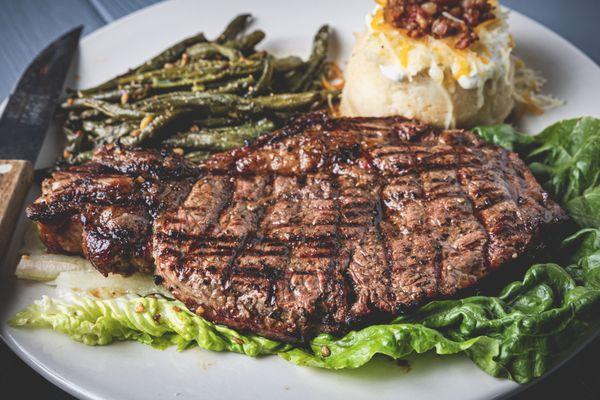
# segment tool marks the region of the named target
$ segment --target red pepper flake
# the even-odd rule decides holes
[[[244,343],[242,339],[239,338],[234,336],[232,339],[236,344],[241,345]]]

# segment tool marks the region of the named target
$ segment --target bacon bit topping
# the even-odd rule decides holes
[[[417,38],[427,35],[431,35],[438,39],[450,37],[456,37],[455,47],[459,49],[467,48],[479,39],[474,29],[482,23],[495,19],[494,11],[495,7],[491,0],[388,0],[383,8],[385,22],[396,28],[405,30],[407,35],[412,38]]]

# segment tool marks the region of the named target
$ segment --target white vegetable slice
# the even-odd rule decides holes
[[[33,223],[26,231],[24,239],[24,244],[21,251],[22,255],[15,273],[18,278],[43,282],[56,287],[60,295],[70,294],[87,295],[102,299],[106,299],[130,295],[146,296],[152,294],[159,294],[165,297],[173,298],[167,291],[155,284],[152,275],[135,274],[127,277],[115,274],[110,274],[106,277],[99,273],[90,262],[79,256],[72,256],[56,254],[48,254],[38,235]]]
[[[15,274],[18,278],[45,282],[56,279],[59,274],[66,271],[89,271],[94,270],[93,266],[86,260],[81,257],[47,253],[45,247],[39,238],[35,225],[31,224],[27,229],[24,236],[24,244],[20,252],[22,255],[16,269]]]
[[[89,271],[69,271],[60,273],[54,281],[48,283],[56,286],[61,296],[70,293],[85,293],[99,299],[107,299],[130,295],[146,296],[152,294],[159,294],[168,298],[173,298],[170,294],[161,287],[155,284],[152,275],[135,274],[126,277],[118,274],[110,274],[106,277],[95,270]]]

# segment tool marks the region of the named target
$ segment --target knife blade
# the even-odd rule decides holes
[[[58,38],[38,54],[22,75],[9,98],[0,120],[0,261],[11,238],[15,224],[33,176],[33,167],[41,148],[64,84],[70,65],[75,54],[83,27],[79,26]]]
[[[80,35],[83,27],[79,26],[60,37],[43,50],[33,61],[22,75],[8,101],[4,112],[0,118],[0,159],[12,159],[27,160],[34,164],[40,150],[58,100],[70,65],[78,45]]]

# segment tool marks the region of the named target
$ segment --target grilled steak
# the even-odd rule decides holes
[[[309,114],[270,136],[263,136],[249,146],[213,156],[200,168],[191,167],[180,156],[148,150],[124,150],[108,146],[96,152],[91,162],[56,173],[42,185],[43,196],[26,210],[29,217],[37,221],[43,240],[51,252],[83,254],[103,273],[156,272],[167,289],[194,311],[212,321],[286,341],[302,341],[320,332],[340,333],[369,322],[385,320],[406,309],[435,298],[451,296],[476,284],[497,269],[512,270],[544,243],[540,239],[567,219],[562,209],[546,195],[518,155],[484,142],[471,132],[463,130],[441,130],[400,118],[330,119],[321,114]]]
[[[210,158],[203,167],[203,177],[197,181],[182,204],[161,214],[155,221],[152,248],[157,271],[166,287],[188,307],[209,320],[283,340],[302,341],[320,332],[340,333],[363,323],[390,317],[407,308],[435,298],[451,296],[477,282],[503,265],[514,266],[541,244],[540,236],[566,220],[564,212],[547,196],[518,155],[484,142],[471,132],[462,130],[440,130],[400,118],[329,119],[322,114],[311,114],[270,136],[262,136],[252,145]]]
[[[105,147],[97,151],[90,163],[55,173],[42,184],[42,196],[26,210],[28,217],[36,221],[42,239],[50,252],[85,255],[101,273],[116,272],[127,274],[138,271],[151,273],[154,269],[151,248],[152,221],[166,206],[179,204],[187,195],[199,172],[188,164],[179,156],[147,150],[134,150],[125,152],[116,147]]]

